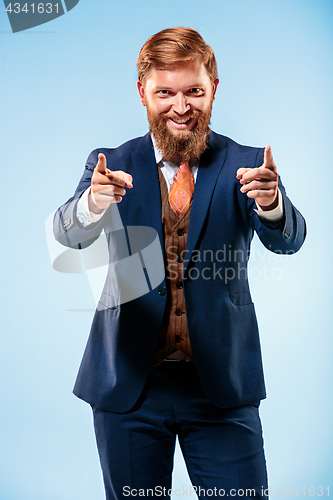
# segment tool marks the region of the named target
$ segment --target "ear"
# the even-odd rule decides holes
[[[213,87],[213,101],[215,100],[215,96],[217,88],[219,82],[219,78],[217,78],[214,80]]]
[[[146,106],[145,97],[145,91],[144,86],[139,80],[137,83],[137,86],[141,100],[142,105],[145,106]]]

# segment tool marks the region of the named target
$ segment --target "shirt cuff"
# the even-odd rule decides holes
[[[265,211],[259,206],[257,202],[256,203],[257,209],[253,209],[258,215],[261,218],[274,222],[279,222],[283,217],[284,213],[282,197],[280,190],[278,188],[278,206],[275,208],[269,211]]]
[[[100,214],[96,214],[92,213],[89,209],[88,200],[88,196],[90,191],[90,187],[85,190],[79,199],[77,205],[76,210],[76,214],[77,218],[81,224],[85,227],[89,226],[91,224],[98,222],[103,216],[106,210]]]

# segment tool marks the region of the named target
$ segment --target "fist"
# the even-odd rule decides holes
[[[242,186],[240,189],[242,193],[246,193],[249,198],[254,198],[260,207],[265,211],[274,209],[278,204],[278,175],[276,166],[273,159],[272,151],[270,146],[266,146],[264,153],[264,162],[259,168],[239,168],[236,176]]]
[[[98,162],[94,170],[91,182],[90,192],[88,198],[89,207],[90,211],[97,214],[101,213],[107,209],[111,203],[119,203],[126,194],[125,188],[132,188],[132,176],[122,171],[112,171],[107,168],[107,161],[104,154],[101,152],[98,156]]]

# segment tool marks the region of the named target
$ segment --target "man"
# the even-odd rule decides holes
[[[251,240],[255,230],[264,245],[273,252],[292,253],[300,249],[305,237],[305,221],[287,197],[278,175],[270,147],[264,149],[241,146],[209,129],[212,106],[219,81],[214,53],[195,30],[188,28],[174,28],[161,31],[149,39],[141,50],[138,61],[138,89],[142,104],[147,107],[150,133],[113,149],[98,149],[89,156],[83,176],[73,197],[57,211],[54,222],[54,233],[59,242],[74,248],[84,248],[96,240],[104,228],[110,252],[110,269],[94,319],[89,339],[74,390],[75,394],[91,404],[107,499],[116,499],[131,496],[169,496],[175,441],[177,434],[194,490],[200,498],[231,496],[235,498],[263,498],[267,487],[267,477],[258,407],[265,394],[258,332],[254,308],[249,291],[246,269]],[[126,275],[126,286],[135,287],[136,279],[121,268],[121,257],[136,250],[128,228],[154,228],[164,251],[164,274],[158,283],[152,284],[147,258],[144,265],[149,287],[147,292],[132,300],[124,300],[121,289]]]

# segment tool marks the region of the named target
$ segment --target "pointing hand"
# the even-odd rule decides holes
[[[91,182],[91,187],[88,199],[89,207],[90,211],[96,214],[101,213],[107,209],[111,203],[119,203],[126,194],[125,188],[132,188],[132,176],[122,171],[112,171],[107,168],[107,161],[104,154],[100,153],[98,156],[98,162],[94,170]]]
[[[236,176],[242,185],[241,192],[246,193],[249,198],[254,198],[260,207],[265,211],[274,209],[278,204],[278,175],[276,166],[273,159],[272,151],[270,146],[266,146],[264,153],[264,162],[259,168],[239,168]]]

